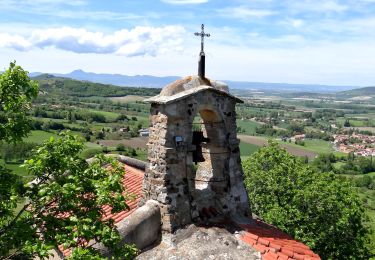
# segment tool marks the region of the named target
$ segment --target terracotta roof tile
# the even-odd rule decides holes
[[[284,233],[278,229],[259,220],[255,220],[253,224],[239,225],[244,231],[241,237],[243,241],[251,246],[262,254],[262,258],[266,260],[278,259],[282,260],[299,259],[320,259],[320,257],[313,252],[309,247],[300,242],[295,240],[290,236]]]
[[[138,203],[141,197],[142,187],[144,172],[133,167],[125,165],[125,175],[123,180],[123,184],[126,189],[126,193],[134,195],[134,199],[127,202],[129,209],[125,210],[112,214],[111,212],[112,208],[107,205],[102,208],[104,212],[103,216],[103,220],[113,219],[115,223],[121,222],[125,218],[138,208]],[[64,249],[62,245],[58,247],[64,256],[67,256],[71,254],[71,249]]]
[[[251,246],[254,248],[262,254],[264,254],[268,251],[266,246],[264,246],[260,244],[255,244]]]
[[[123,184],[126,189],[127,193],[134,194],[135,199],[127,202],[128,207],[129,205],[129,210],[120,211],[114,214],[111,213],[111,207],[107,206],[103,207],[104,214],[103,216],[103,220],[113,219],[117,223],[121,221],[130,214],[138,207],[138,203],[141,196],[143,176],[144,172],[133,167],[126,165],[125,168],[125,175],[123,180]]]
[[[266,239],[262,238],[259,238],[258,240],[258,244],[259,243],[263,245],[268,247],[270,245],[270,241]]]
[[[277,260],[279,256],[275,253],[271,252],[268,252],[264,254],[262,258],[265,260]]]

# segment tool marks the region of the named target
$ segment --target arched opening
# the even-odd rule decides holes
[[[218,114],[212,110],[204,109],[199,111],[194,119],[192,126],[193,135],[192,142],[196,149],[192,154],[193,164],[192,166],[193,178],[190,182],[192,186],[190,190],[191,194],[191,207],[195,214],[191,214],[194,220],[203,220],[214,217],[218,215],[225,214],[225,209],[228,208],[224,201],[227,201],[223,198],[226,196],[228,184],[228,176],[226,172],[229,154],[227,147],[223,141],[226,135],[224,122]]]

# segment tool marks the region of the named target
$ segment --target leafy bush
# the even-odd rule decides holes
[[[366,218],[362,202],[349,182],[332,174],[318,172],[298,160],[284,149],[280,148],[276,142],[270,141],[269,146],[261,149],[244,162],[245,184],[248,191],[250,204],[254,213],[258,215],[267,222],[276,226],[287,233],[307,244],[324,259],[367,259],[368,251],[366,247],[368,231],[364,225]]]
[[[116,150],[119,151],[125,151],[126,149],[125,145],[123,144],[119,144],[116,146]]]
[[[295,140],[295,143],[296,145],[305,146],[305,142],[302,140]]]

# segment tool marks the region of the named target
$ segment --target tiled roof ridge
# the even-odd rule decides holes
[[[146,168],[146,162],[139,160],[138,159],[122,155],[116,154],[108,154],[105,156],[108,156],[116,159],[120,162],[127,166],[129,166],[138,170],[142,171],[142,177]]]

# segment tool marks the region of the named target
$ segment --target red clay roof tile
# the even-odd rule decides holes
[[[279,251],[281,250],[281,246],[276,244],[272,242],[271,242],[269,246],[271,248],[278,252]]]
[[[263,245],[268,247],[270,243],[270,241],[268,240],[263,238],[259,238],[258,240],[258,244],[259,243]]]
[[[131,214],[138,207],[138,203],[140,199],[142,190],[142,184],[144,172],[133,167],[126,165],[125,168],[125,175],[123,180],[123,184],[125,187],[128,194],[134,195],[134,199],[126,202],[129,207],[129,210],[125,210],[112,214],[111,212],[112,208],[110,206],[106,205],[102,208],[104,212],[102,219],[103,220],[113,219],[115,223],[121,222],[125,218]],[[71,249],[64,249],[63,246],[59,246],[59,250],[63,253],[64,256],[67,256],[71,254]]]
[[[260,244],[255,244],[251,246],[254,248],[262,254],[265,254],[267,251],[267,247]]]
[[[264,260],[276,260],[278,259],[278,255],[274,253],[270,252],[266,253],[262,256],[262,258]]]
[[[284,247],[282,247],[281,252],[285,254],[286,255],[287,255],[292,258],[294,255],[294,254],[293,250],[290,250]]]
[[[262,254],[263,259],[275,259],[275,255],[279,256],[277,259],[306,259],[314,257],[318,257],[315,259],[320,259],[320,257],[313,252],[309,247],[300,242],[295,240],[291,237],[278,229],[259,220],[255,220],[253,224],[239,225],[244,231],[241,237],[242,240],[247,243]],[[257,240],[253,239],[257,237]]]

